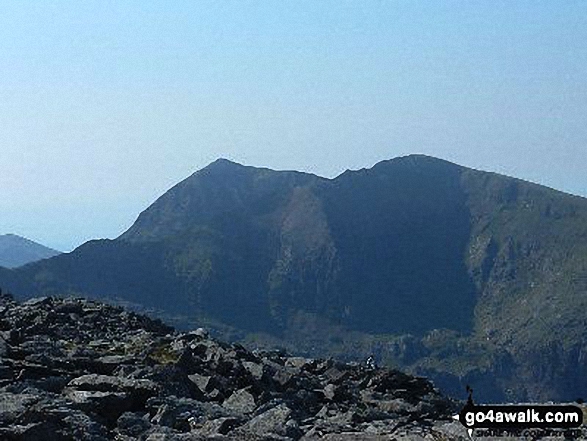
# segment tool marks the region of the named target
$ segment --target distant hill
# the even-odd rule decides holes
[[[26,264],[58,255],[60,252],[44,246],[28,239],[12,234],[0,235],[0,266],[8,268],[15,268]]]
[[[0,285],[21,296],[44,294],[77,294],[140,305],[211,327],[229,338],[253,345],[281,345],[306,355],[334,355],[349,359],[374,353],[377,359],[433,378],[443,389],[460,394],[466,383],[474,386],[477,398],[496,401],[511,400],[573,399],[587,395],[587,238],[587,200],[524,181],[492,173],[477,171],[428,156],[412,155],[378,163],[370,169],[346,172],[331,180],[304,173],[248,167],[225,160],[216,161],[173,187],[141,214],[133,226],[118,239],[88,242],[72,252],[14,270],[0,270]]]

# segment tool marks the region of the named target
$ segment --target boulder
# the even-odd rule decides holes
[[[253,412],[256,408],[255,400],[252,394],[245,389],[240,390],[236,391],[228,398],[223,402],[223,407],[232,412],[238,414],[248,414]]]

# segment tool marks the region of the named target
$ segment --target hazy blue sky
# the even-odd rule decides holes
[[[0,2],[0,234],[14,232],[66,251],[91,238],[116,237],[134,221],[137,215],[169,187],[220,156],[255,166],[309,171],[332,178],[346,169],[369,167],[378,161],[409,153],[426,153],[477,168],[501,172],[587,196],[587,1],[314,1],[5,1]]]

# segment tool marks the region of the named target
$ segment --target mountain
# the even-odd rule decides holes
[[[473,385],[480,398],[487,401],[564,399],[571,400],[587,395],[587,319],[583,312],[587,306],[587,200],[510,177],[474,170],[428,156],[412,155],[378,163],[370,169],[346,172],[331,180],[304,173],[248,167],[225,160],[216,161],[170,189],[138,217],[134,225],[117,239],[88,242],[70,253],[14,270],[0,270],[0,285],[20,296],[43,294],[80,295],[137,305],[197,324],[204,324],[228,338],[252,345],[280,345],[307,355],[329,354],[348,359],[374,354],[378,360],[429,376],[445,390],[460,395],[466,384]]]
[[[396,439],[409,440],[438,439],[469,440],[464,426],[450,418],[463,407],[443,396],[426,379],[413,377],[399,371],[329,360],[292,357],[282,352],[248,351],[238,344],[228,344],[209,337],[204,329],[181,334],[158,321],[98,302],[80,299],[37,298],[20,304],[5,296],[0,296],[0,327],[3,337],[1,343],[0,438],[4,440],[188,440],[249,441],[276,440],[347,440],[362,441]]]
[[[0,266],[8,268],[13,268],[21,266],[25,264],[52,257],[60,253],[60,252],[19,236],[12,234],[0,235]]]

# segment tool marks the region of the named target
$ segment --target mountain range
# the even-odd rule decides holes
[[[59,251],[46,247],[38,243],[22,237],[12,234],[0,235],[0,267],[15,268],[36,261],[49,258],[59,254]]]
[[[134,225],[117,239],[91,241],[70,252],[20,268],[0,270],[0,285],[20,297],[43,295],[79,295],[136,305],[192,326],[205,325],[219,334],[251,345],[279,345],[304,355],[330,355],[349,359],[374,354],[378,362],[393,365],[433,379],[443,390],[460,395],[466,384],[474,386],[477,397],[485,401],[568,400],[587,394],[587,247],[587,200],[522,180],[468,168],[424,155],[412,155],[381,162],[369,169],[347,171],[332,180],[305,173],[250,167],[219,159],[171,188],[138,217]]]

